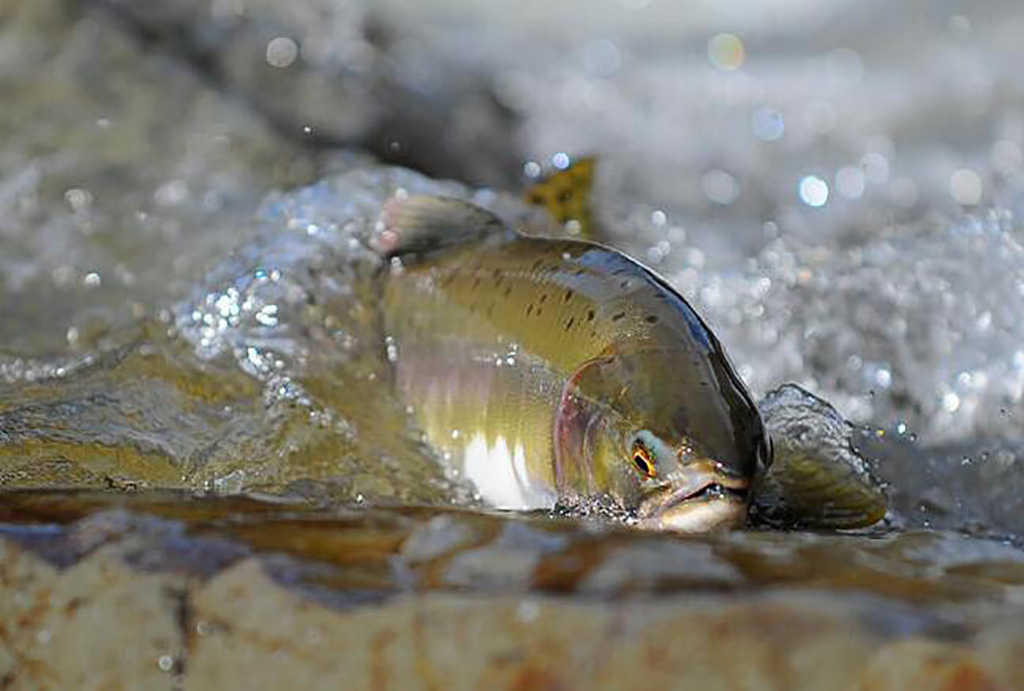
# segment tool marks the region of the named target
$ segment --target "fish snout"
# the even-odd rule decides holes
[[[750,484],[748,479],[730,474],[714,461],[699,461],[685,465],[669,479],[668,486],[645,498],[637,509],[638,527],[660,530],[674,530],[682,532],[704,532],[715,529],[735,527],[743,523],[746,515]]]

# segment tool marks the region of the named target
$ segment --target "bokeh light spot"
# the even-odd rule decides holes
[[[717,69],[728,71],[739,70],[745,61],[745,48],[741,39],[733,33],[722,33],[714,36],[708,41],[708,55],[711,62]]]
[[[799,197],[804,204],[816,208],[822,207],[827,203],[829,195],[829,186],[825,180],[815,175],[809,175],[800,180],[798,188]]]

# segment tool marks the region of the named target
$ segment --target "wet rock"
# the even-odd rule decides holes
[[[102,550],[61,571],[9,542],[0,539],[0,617],[4,621],[0,657],[0,678],[11,688],[38,688],[44,686],[89,689],[124,687],[173,689],[186,644],[179,624],[186,590],[186,578],[168,573],[141,573],[124,565],[114,550]]]
[[[937,577],[958,588],[937,589],[934,569],[913,566],[928,561],[929,535],[893,539],[888,547],[862,537],[830,538],[817,547],[763,534],[690,538],[643,534],[643,547],[623,541],[624,532],[567,531],[568,522],[405,509],[315,512],[306,507],[239,498],[202,501],[182,495],[7,493],[0,511],[1,676],[16,689],[49,683],[88,688],[142,684],[154,687],[221,688],[225,686],[315,688],[337,681],[349,688],[428,687],[441,681],[455,688],[552,685],[561,688],[702,688],[732,684],[774,688],[906,688],[906,684],[981,684],[983,688],[1012,688],[1023,673],[1017,653],[1024,639],[1015,585],[966,587],[985,578],[961,570]],[[579,589],[523,585],[482,597],[491,587],[484,581],[430,582],[426,562],[402,561],[411,535],[443,526],[467,527],[489,537],[482,545],[465,543],[435,558],[452,563],[474,554],[532,555],[534,561],[567,555],[587,543],[602,547]],[[789,588],[771,587],[773,575],[748,568],[753,555],[788,557]],[[977,566],[1020,558],[1020,550],[997,549],[968,558]],[[851,555],[889,576],[845,578]],[[905,593],[928,593],[928,610],[891,587],[894,578],[906,582]],[[623,581],[631,561],[640,575],[629,588],[592,586]],[[731,593],[720,594],[707,585],[723,578]],[[138,559],[141,545],[149,555],[166,554],[166,559]],[[843,543],[834,553],[819,549],[831,540]]]
[[[0,7],[0,44],[4,55],[0,81],[6,100],[0,116],[0,291],[0,344],[0,373],[27,370],[21,359],[90,352],[102,336],[161,308],[199,273],[207,256],[225,251],[235,242],[232,226],[249,217],[269,189],[308,181],[316,161],[310,152],[278,137],[259,117],[213,90],[189,69],[162,55],[144,52],[136,41],[99,16],[78,13],[59,0],[15,1]]]
[[[868,465],[853,447],[854,428],[831,405],[796,385],[785,385],[767,395],[758,405],[773,445],[773,462],[758,480],[754,491],[752,512],[755,519],[777,526],[828,528],[854,528],[870,526],[886,515],[887,500],[880,483],[870,475]]]
[[[286,138],[317,147],[359,147],[388,162],[406,165],[439,177],[451,177],[479,184],[507,184],[518,179],[518,153],[509,134],[515,124],[514,114],[493,95],[493,73],[478,70],[472,61],[443,59],[428,48],[414,18],[396,8],[352,0],[342,2],[315,0],[284,4],[263,0],[244,0],[228,3],[205,0],[161,3],[159,7],[119,0],[85,0],[84,5],[99,8],[142,40],[153,43],[249,105]]]

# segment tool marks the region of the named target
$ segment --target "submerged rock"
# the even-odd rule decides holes
[[[949,561],[929,558],[946,550],[946,536],[919,533],[890,538],[811,537],[783,540],[769,533],[688,537],[579,529],[571,523],[433,510],[340,507],[327,511],[242,498],[200,499],[179,495],[118,496],[110,494],[7,493],[0,507],[0,614],[6,623],[0,655],[0,677],[17,689],[48,683],[79,688],[138,685],[154,688],[275,687],[318,688],[336,681],[350,688],[427,688],[440,681],[454,688],[688,688],[755,683],[760,688],[799,689],[963,685],[1011,689],[1024,672],[1017,650],[1024,642],[1016,593],[1024,583],[1024,553],[995,544]],[[423,551],[423,530],[477,536]],[[467,559],[476,561],[473,578],[465,579]]]

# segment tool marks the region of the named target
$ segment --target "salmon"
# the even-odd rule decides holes
[[[647,528],[698,531],[737,525],[745,519],[752,479],[771,459],[771,446],[756,405],[714,334],[686,300],[655,272],[613,248],[582,240],[534,237],[521,234],[484,209],[459,200],[437,197],[392,198],[383,210],[375,247],[388,261],[382,275],[382,320],[397,393],[409,405],[415,422],[446,463],[474,484],[482,499],[503,509],[554,509],[605,515]]]

